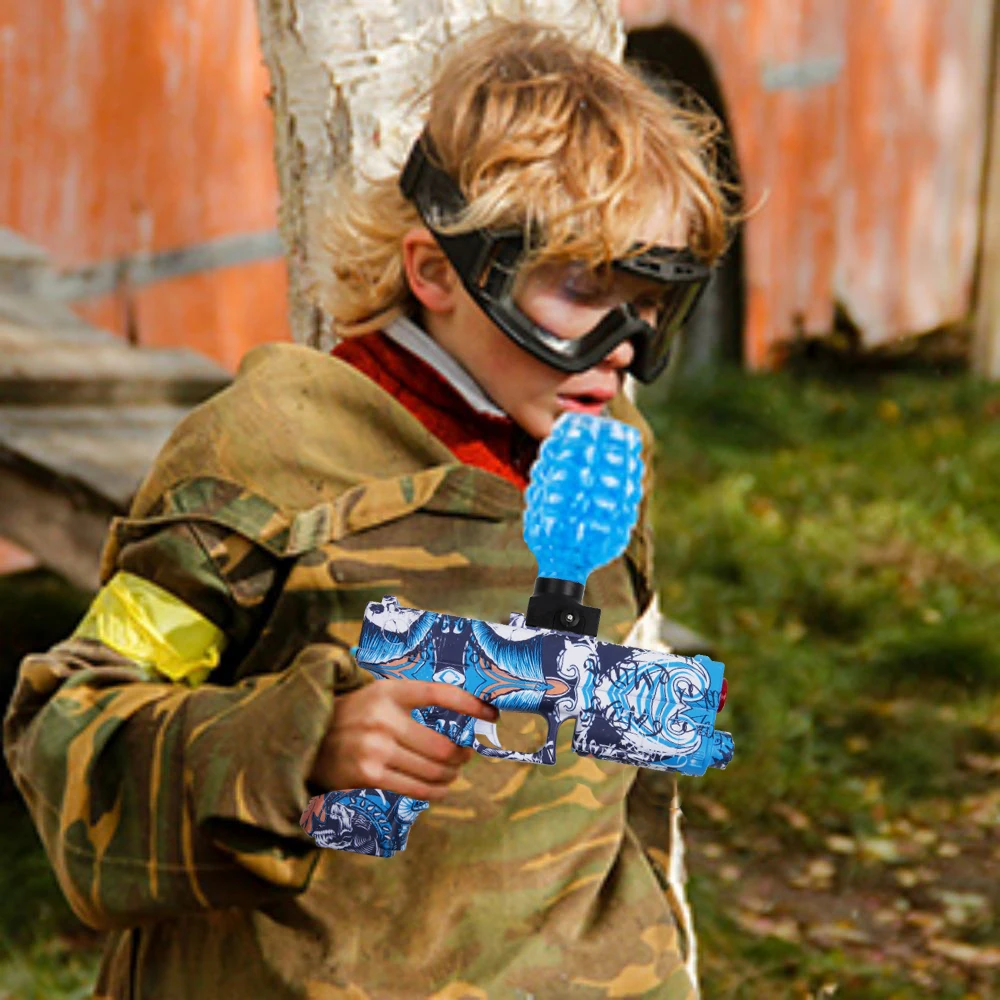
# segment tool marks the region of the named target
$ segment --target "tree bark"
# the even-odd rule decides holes
[[[974,373],[991,380],[1000,380],[1000,281],[996,280],[1000,272],[1000,98],[996,92],[1000,82],[1000,0],[995,0],[993,16],[991,80],[991,112],[988,126],[987,159],[984,173],[983,200],[974,339],[972,360]]]

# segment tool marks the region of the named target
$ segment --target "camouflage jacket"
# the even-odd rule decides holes
[[[571,727],[562,727],[555,767],[472,758],[444,802],[434,804],[416,822],[406,851],[388,860],[317,848],[298,823],[315,788],[306,779],[338,696],[372,680],[351,658],[366,603],[391,593],[408,606],[499,622],[525,607],[538,569],[521,536],[524,494],[501,477],[461,463],[398,402],[346,363],[295,345],[268,345],[249,353],[234,384],[190,414],[173,433],[127,516],[113,523],[101,566],[104,581],[121,570],[156,583],[223,629],[229,643],[207,682],[193,688],[153,676],[97,640],[74,638],[24,660],[5,724],[5,753],[68,901],[82,922],[110,932],[95,997],[310,999],[647,997],[674,1000],[693,995],[673,896],[660,866],[669,847],[668,776],[574,755]],[[627,553],[590,576],[586,601],[602,608],[601,638],[621,643],[651,597],[651,537],[647,518],[651,434],[638,412],[620,395],[609,413],[640,428],[646,447],[646,496]],[[497,726],[505,747],[532,750],[541,740],[541,720],[515,715]]]

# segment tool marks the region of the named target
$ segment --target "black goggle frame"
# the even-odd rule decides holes
[[[589,332],[575,339],[560,338],[532,321],[517,305],[513,296],[517,274],[527,252],[523,230],[478,230],[452,235],[442,233],[436,227],[455,218],[467,205],[464,196],[450,176],[430,161],[430,138],[424,133],[416,140],[400,179],[401,192],[416,205],[420,216],[455,269],[467,291],[481,309],[511,340],[540,360],[565,373],[575,374],[593,367],[626,339],[632,342],[635,355],[627,371],[644,384],[652,382],[668,364],[673,343],[708,283],[712,270],[688,250],[654,246],[632,256],[613,261],[614,269],[664,285],[665,295],[656,326],[644,321],[630,302],[613,307]]]

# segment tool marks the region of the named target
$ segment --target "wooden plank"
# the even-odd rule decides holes
[[[25,470],[0,462],[0,533],[37,557],[40,562],[84,589],[96,590],[98,586],[99,559],[109,523],[115,511],[84,492],[72,492],[64,487],[40,482]]]
[[[9,539],[0,537],[0,577],[10,574],[36,568],[39,564],[37,558],[30,552]]]
[[[110,509],[125,509],[169,435],[189,409],[182,407],[158,406],[116,407],[0,407],[0,466],[14,467],[41,484],[77,492]],[[20,542],[20,536],[0,528],[0,532]],[[11,508],[11,503],[5,494],[0,507]]]
[[[43,249],[25,239],[19,234],[8,228],[0,226],[0,289],[29,292],[35,289],[48,272],[48,259]]]
[[[0,290],[0,324],[17,326],[27,330],[36,331],[36,335],[42,335],[67,340],[84,340],[88,342],[122,343],[121,339],[106,331],[85,322],[67,306],[61,303],[45,300],[34,295],[6,290]]]
[[[990,379],[1000,379],[1000,97],[997,93],[1000,82],[1000,0],[995,1],[993,35],[992,98],[988,165],[985,175],[980,254],[978,265],[978,280],[973,357],[973,365],[976,373]]]
[[[84,335],[68,338],[41,335],[36,331],[0,321],[0,401],[8,405],[107,405],[135,403],[185,405],[195,405],[225,386],[231,380],[227,372],[204,357],[185,349],[163,350],[135,349],[117,340],[95,340]]]

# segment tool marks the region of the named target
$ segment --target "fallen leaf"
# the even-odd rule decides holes
[[[775,803],[772,807],[772,811],[785,820],[790,826],[799,831],[805,831],[811,829],[812,823],[808,816],[799,810],[784,803]]]
[[[853,838],[843,835],[834,834],[827,837],[825,842],[828,849],[835,853],[844,854],[854,854],[857,850],[857,844]]]
[[[937,849],[937,853],[940,857],[947,858],[953,858],[959,856],[961,852],[960,847],[952,842],[942,842]]]
[[[1000,825],[1000,788],[981,795],[969,796],[963,799],[961,805],[968,818],[977,825],[988,826],[995,826]]]
[[[945,921],[940,915],[926,911],[915,910],[906,914],[904,918],[905,922],[925,934],[936,934],[945,928]]]
[[[773,900],[747,893],[739,896],[739,905],[744,909],[757,914],[765,914],[771,912],[774,908],[775,904]]]
[[[720,880],[728,884],[734,883],[740,879],[742,875],[742,869],[736,865],[732,864],[724,864],[718,868],[717,873]]]
[[[1000,755],[991,755],[976,753],[967,753],[962,758],[962,763],[968,768],[979,773],[988,774],[1000,774]]]
[[[815,890],[824,890],[829,889],[836,874],[836,865],[828,858],[818,858],[810,861],[802,873],[788,879],[791,885],[797,888]]]
[[[945,906],[944,918],[951,925],[960,927],[970,924],[974,924],[989,919],[990,913],[990,905],[986,896],[977,893],[959,892],[944,889],[932,890],[931,895]]]
[[[720,857],[724,854],[724,848],[719,844],[715,842],[708,842],[700,846],[701,853],[706,857],[712,859],[716,859]]]
[[[845,741],[845,746],[848,751],[853,754],[857,754],[862,753],[870,749],[871,744],[869,739],[862,735],[851,735]]]
[[[812,925],[806,928],[806,936],[821,946],[830,947],[840,944],[871,944],[872,937],[848,921],[839,921],[834,923]]]
[[[918,868],[901,868],[894,873],[895,880],[903,889],[909,889],[935,881],[939,878],[939,874],[932,869],[925,867]]]
[[[900,914],[893,908],[883,907],[876,910],[872,915],[873,922],[879,926],[895,926],[899,924],[901,919]]]
[[[989,968],[1000,967],[1000,948],[992,947],[980,947],[961,942],[938,938],[927,941],[927,946],[931,951],[959,964],[980,968]]]
[[[789,917],[774,919],[752,913],[741,911],[737,911],[734,918],[738,925],[747,932],[756,936],[772,936],[791,943],[797,943],[802,939],[799,927],[796,921]]]
[[[909,974],[910,978],[914,983],[927,991],[927,995],[932,995],[937,992],[938,984],[934,977],[922,970],[910,967]],[[916,960],[910,964],[915,966]]]
[[[687,796],[686,800],[701,810],[713,821],[720,824],[728,824],[731,819],[731,815],[728,809],[721,803],[706,796],[699,794]]]
[[[858,845],[860,855],[867,860],[876,861],[887,864],[894,864],[902,860],[902,856],[895,841],[889,838],[879,837],[859,838]]]

